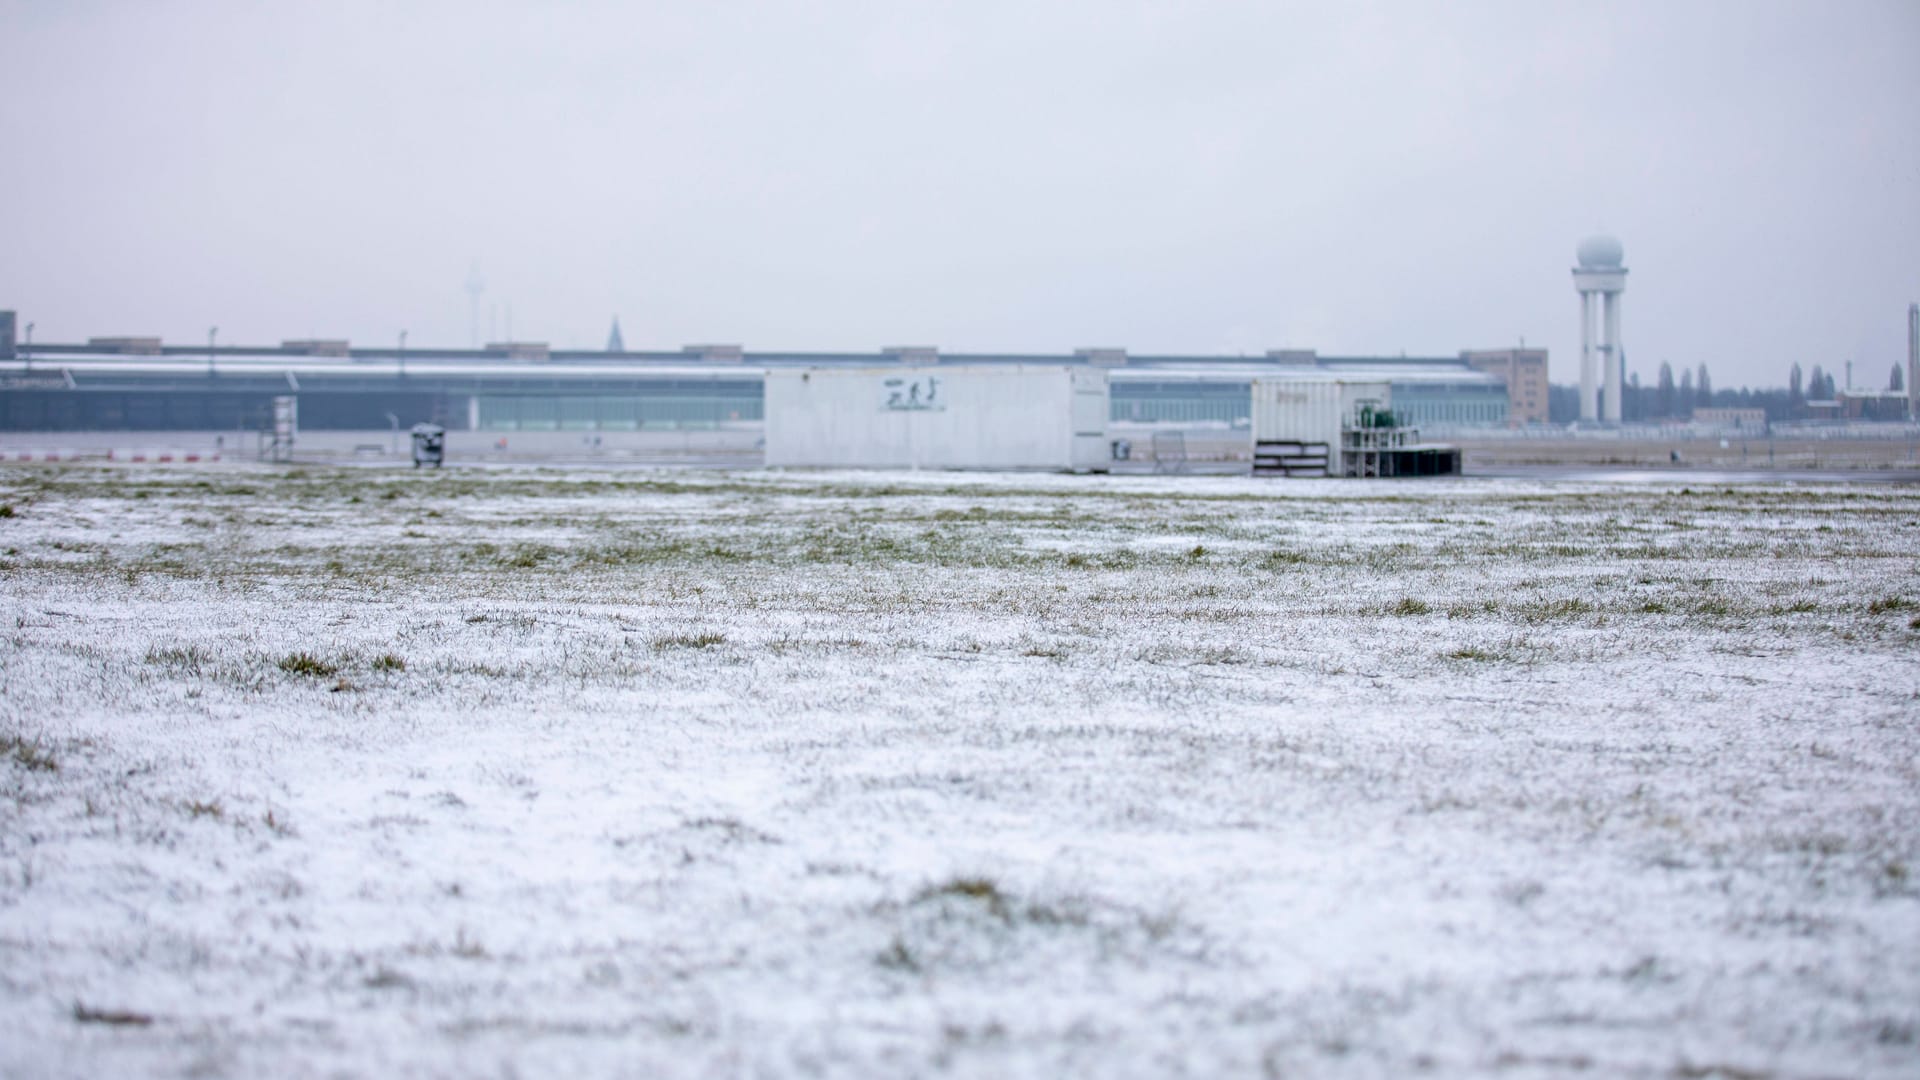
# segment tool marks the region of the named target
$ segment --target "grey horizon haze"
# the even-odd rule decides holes
[[[1136,353],[1251,353],[1289,346],[1330,354],[1431,355],[1525,343],[1549,348],[1554,382],[1578,379],[1578,302],[1569,275],[1578,241],[1599,230],[1621,238],[1630,272],[1622,332],[1631,373],[1708,364],[1718,386],[1783,384],[1794,361],[1878,387],[1906,353],[1905,306],[1920,297],[1920,5],[1908,2],[1596,4],[831,4],[679,5],[39,3],[0,0],[0,135],[8,152],[0,214],[0,301],[46,341],[140,332],[194,345],[216,324],[223,344],[341,336],[363,345],[462,346],[469,342],[469,268],[486,279],[479,329],[559,346],[599,348],[616,314],[630,349],[735,341],[751,349],[864,350],[911,342],[957,352],[1124,347]]]

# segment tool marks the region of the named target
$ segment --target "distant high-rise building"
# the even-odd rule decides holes
[[[606,347],[606,351],[610,353],[624,353],[626,349],[617,316],[614,316]]]
[[[1545,349],[1523,349],[1472,350],[1461,352],[1461,358],[1473,369],[1497,376],[1505,383],[1508,399],[1507,423],[1511,426],[1549,422],[1548,381],[1548,355]]]

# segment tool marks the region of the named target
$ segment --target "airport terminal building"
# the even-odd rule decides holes
[[[1544,419],[1545,352],[1541,350],[1462,354],[1455,357],[1322,357],[1311,351],[1275,351],[1262,356],[1132,355],[1122,349],[1094,348],[1063,354],[945,354],[925,346],[892,347],[868,353],[759,352],[728,345],[694,345],[676,352],[554,350],[541,343],[504,342],[473,350],[357,348],[342,340],[287,341],[277,346],[176,346],[151,337],[94,338],[83,344],[26,343],[14,339],[12,313],[0,313],[0,431],[256,432],[270,425],[274,398],[297,396],[300,428],[310,431],[382,431],[426,421],[469,433],[694,431],[760,426],[768,374],[782,368],[905,366],[1084,365],[1105,369],[1111,386],[1111,420],[1118,424],[1232,429],[1250,424],[1252,382],[1265,374],[1316,372],[1391,383],[1395,410],[1411,424],[1487,428]],[[1538,371],[1539,416],[1516,406],[1508,385],[1521,369]]]

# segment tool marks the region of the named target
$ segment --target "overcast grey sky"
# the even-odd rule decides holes
[[[360,343],[467,344],[470,265],[485,278],[480,329],[531,340],[598,347],[617,313],[631,348],[734,341],[752,348],[849,349],[932,343],[949,352],[1123,346],[1137,352],[1251,352],[1296,346],[1333,354],[1443,354],[1526,341],[1551,348],[1554,381],[1577,379],[1577,300],[1568,275],[1577,241],[1599,229],[1622,238],[1630,271],[1623,334],[1632,371],[1708,362],[1719,384],[1783,383],[1788,363],[1856,364],[1856,383],[1879,385],[1905,350],[1905,306],[1920,297],[1920,2],[1383,4],[1017,3],[590,4],[0,3],[1,300],[48,341],[144,332],[191,344],[217,323],[223,342],[340,335]]]

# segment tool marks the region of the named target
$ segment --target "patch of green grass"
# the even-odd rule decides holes
[[[296,676],[315,677],[326,677],[334,675],[339,671],[338,665],[326,662],[305,651],[288,654],[277,662],[277,666],[283,671]]]
[[[144,657],[146,663],[197,673],[213,662],[213,655],[209,650],[197,645],[168,647],[151,647]]]
[[[1432,610],[1431,606],[1425,602],[1416,598],[1404,597],[1389,609],[1390,613],[1399,616],[1418,616],[1430,614]]]
[[[652,641],[653,648],[657,650],[680,648],[703,649],[722,644],[727,640],[724,635],[716,632],[707,631],[694,634],[657,635]]]
[[[1498,653],[1474,646],[1464,646],[1447,652],[1443,655],[1449,659],[1468,661],[1493,661],[1501,658]]]
[[[296,835],[295,831],[285,818],[277,814],[273,809],[269,808],[265,813],[262,820],[268,830],[281,837],[290,837]]]
[[[13,733],[0,733],[0,755],[12,760],[18,766],[29,771],[53,772],[58,770],[58,761],[39,737],[29,740]]]
[[[1571,618],[1590,613],[1595,609],[1591,602],[1576,597],[1558,600],[1545,601],[1524,605],[1516,612],[1521,619],[1528,622],[1540,622]]]
[[[484,959],[490,955],[484,945],[477,938],[469,937],[464,928],[457,929],[455,942],[449,950],[452,955],[465,959],[475,960]]]
[[[192,819],[207,817],[218,820],[224,817],[224,808],[218,799],[204,801],[200,800],[189,800],[182,805]]]
[[[935,521],[946,522],[962,521],[971,519],[976,520],[982,520],[988,517],[988,510],[982,506],[975,505],[963,510],[957,510],[949,508],[938,510],[932,516]]]
[[[1194,649],[1193,654],[1193,663],[1204,665],[1238,665],[1252,663],[1255,657],[1246,650],[1234,645],[1222,645]]]
[[[704,816],[684,821],[682,827],[689,830],[708,831],[717,834],[725,844],[780,844],[780,839],[776,836],[754,827],[733,816]]]
[[[72,1008],[72,1015],[75,1023],[144,1027],[149,1026],[155,1021],[151,1015],[130,1010],[91,1007],[82,1003],[75,1002]]]
[[[1901,596],[1895,595],[1877,599],[1869,603],[1868,610],[1870,614],[1880,614],[1914,609],[1920,605]]]
[[[990,879],[982,877],[958,876],[937,885],[927,886],[914,896],[915,903],[951,897],[974,901],[984,905],[988,912],[999,918],[1006,919],[1010,917],[1011,905],[1008,896]]]
[[[1456,603],[1448,606],[1445,613],[1449,619],[1468,619],[1480,615],[1497,615],[1500,610],[1498,603],[1490,598],[1476,603]]]
[[[918,972],[921,966],[918,959],[902,938],[896,935],[889,947],[876,956],[875,961],[878,966],[888,969],[906,972]]]
[[[373,659],[371,666],[373,670],[381,672],[397,672],[406,670],[406,661],[401,657],[392,653],[387,653]]]

